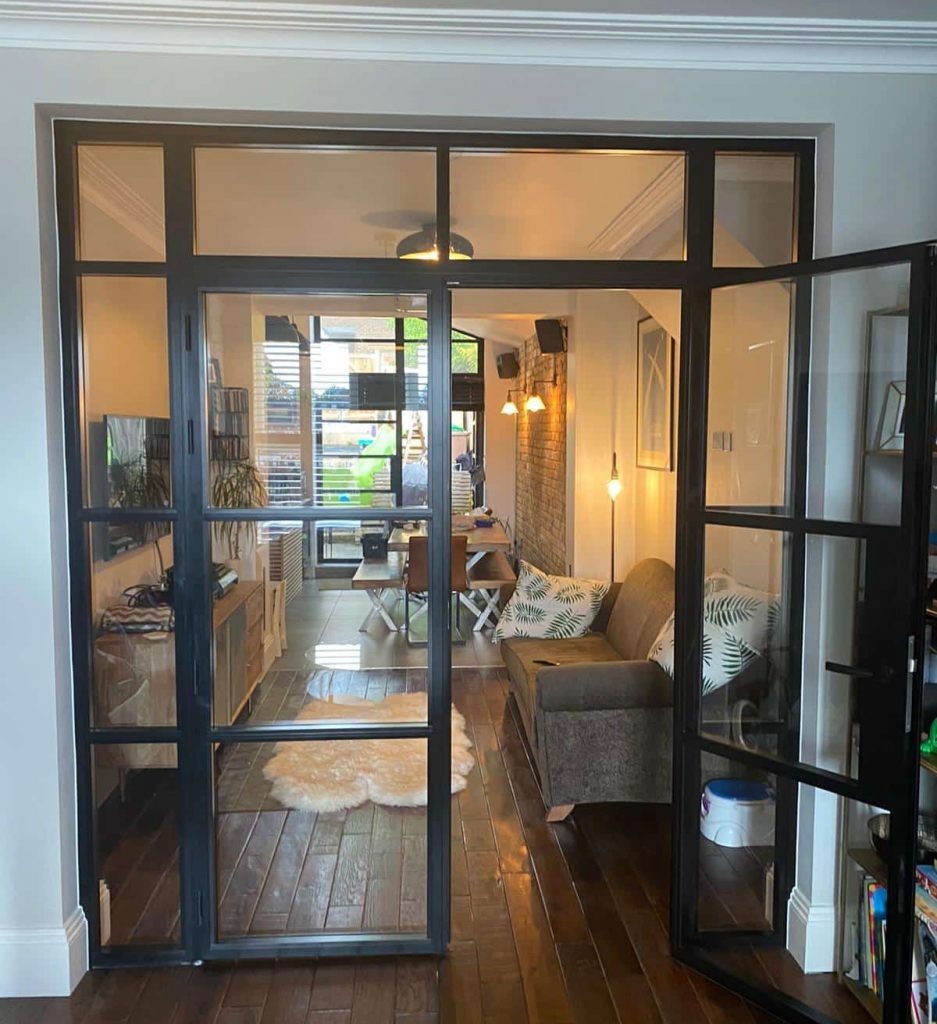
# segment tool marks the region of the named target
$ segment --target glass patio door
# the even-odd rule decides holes
[[[203,282],[191,295],[192,351],[185,364],[190,443],[181,602],[190,616],[196,695],[183,724],[195,808],[187,825],[195,915],[193,946],[200,959],[442,952],[448,937],[449,791],[449,474],[450,360],[444,292],[398,278],[316,287],[316,281],[244,290],[243,277],[234,287],[223,276]],[[423,322],[420,405],[426,429],[419,454],[404,452],[398,422],[374,412],[398,407],[394,324],[398,316]],[[403,634],[404,551],[387,548],[392,531],[403,522],[423,524],[428,538],[429,575],[422,645]],[[339,589],[319,575],[321,535],[340,531],[357,564],[370,543],[369,577]],[[387,491],[403,460],[425,480],[420,500],[401,507]]]
[[[923,244],[807,262],[783,268],[713,271],[711,289],[696,291],[685,358],[677,574],[677,692],[672,939],[675,956],[788,1020],[908,1021],[914,936],[917,801],[929,497],[934,436],[933,251]]]

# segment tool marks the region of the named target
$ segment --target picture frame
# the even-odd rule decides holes
[[[637,400],[636,467],[664,471],[673,471],[673,371],[675,344],[674,338],[650,315],[637,322]]]
[[[904,445],[906,394],[906,380],[892,380],[887,386],[883,400],[878,442],[878,451],[903,451]]]
[[[222,387],[222,377],[220,360],[216,358],[209,358],[207,368],[207,383],[209,387]]]

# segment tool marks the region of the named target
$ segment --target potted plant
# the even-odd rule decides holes
[[[218,463],[211,484],[211,505],[217,508],[240,509],[261,507],[267,504],[268,497],[266,487],[259,471],[250,460],[226,461]],[[215,541],[227,551],[228,559],[235,561],[241,558],[243,548],[254,548],[256,541],[256,522],[251,520],[240,521],[228,520],[213,523],[213,530]]]

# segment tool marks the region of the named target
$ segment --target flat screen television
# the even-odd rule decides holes
[[[170,424],[168,418],[105,415],[98,434],[99,457],[93,459],[101,471],[96,481],[92,478],[92,502],[112,508],[161,508],[170,506]],[[99,549],[105,560],[158,539],[169,532],[168,522],[107,524]]]

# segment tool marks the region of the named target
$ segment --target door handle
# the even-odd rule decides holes
[[[840,674],[861,679],[869,679],[874,678],[874,674],[872,670],[831,661],[826,661],[825,666],[826,670],[836,674]]]

